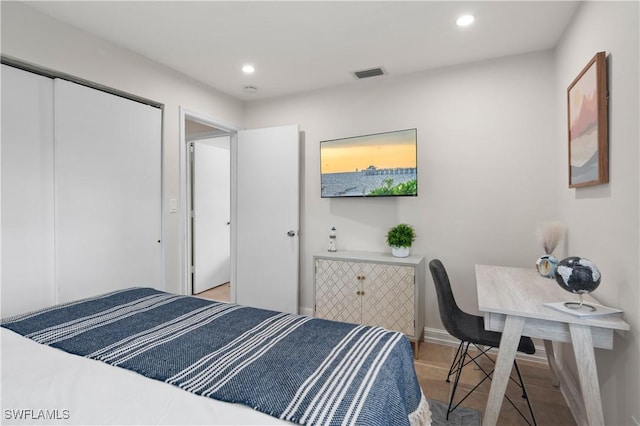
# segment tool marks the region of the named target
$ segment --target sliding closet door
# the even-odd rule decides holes
[[[133,286],[146,286],[163,289],[161,250],[161,110],[153,107],[62,80],[55,80],[55,180],[56,278],[61,302]]]
[[[1,285],[2,305],[2,316],[8,316],[53,305],[55,301],[54,260],[54,228],[53,211],[54,207],[53,162],[53,80],[14,68],[2,64],[1,144],[2,214],[2,281]]]

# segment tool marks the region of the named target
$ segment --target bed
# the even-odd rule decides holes
[[[410,343],[404,335],[381,328],[355,325],[172,294],[149,288],[131,288],[8,318],[2,319],[2,422],[13,424],[299,424],[426,425],[430,420],[429,407],[416,378]]]

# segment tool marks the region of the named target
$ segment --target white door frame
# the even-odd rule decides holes
[[[181,231],[180,242],[181,260],[182,294],[191,295],[192,284],[191,265],[192,251],[191,239],[192,239],[190,214],[191,198],[191,185],[188,142],[186,138],[186,119],[225,131],[230,135],[231,179],[231,261],[230,269],[231,283],[230,302],[234,303],[236,299],[236,288],[234,284],[236,276],[235,254],[236,234],[234,225],[236,214],[236,195],[235,191],[237,154],[236,133],[241,128],[217,119],[200,114],[181,106],[179,107],[180,123],[180,167],[179,171],[180,177],[180,215],[179,219]]]

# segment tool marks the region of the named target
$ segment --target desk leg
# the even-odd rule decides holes
[[[604,421],[600,391],[595,358],[593,342],[590,327],[579,324],[569,324],[570,332],[572,340],[573,348],[575,354],[580,384],[589,425],[605,425]]]
[[[494,373],[492,379],[489,396],[483,419],[483,426],[496,426],[504,396],[511,372],[517,349],[525,322],[525,319],[521,317],[507,316],[499,347]]]
[[[552,341],[544,339],[543,343],[544,341],[545,350],[550,371],[552,384],[556,387],[560,386],[559,380],[556,369],[557,369],[557,363],[556,363]]]

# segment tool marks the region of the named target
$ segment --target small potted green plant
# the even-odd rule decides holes
[[[410,253],[410,248],[416,237],[415,232],[412,226],[407,224],[401,223],[391,228],[388,232],[386,238],[387,242],[391,248],[393,257],[407,257]]]

